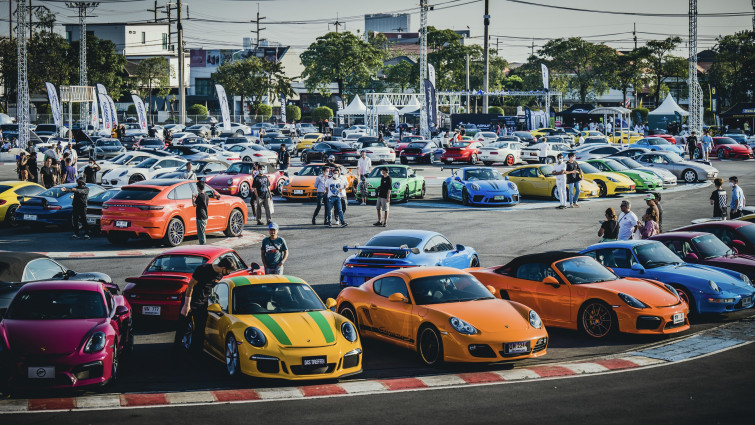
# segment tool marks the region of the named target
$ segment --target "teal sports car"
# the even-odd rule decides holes
[[[601,171],[606,172],[612,172],[624,175],[630,178],[635,184],[635,191],[650,191],[663,189],[663,181],[658,177],[651,173],[643,171],[630,169],[616,160],[605,158],[593,159],[585,161]]]
[[[373,168],[366,180],[367,186],[367,200],[372,201],[377,201],[377,188],[379,187],[382,176],[382,169],[387,168],[392,181],[391,200],[400,200],[406,202],[411,198],[424,198],[426,191],[426,186],[424,177],[417,175],[416,170],[409,166],[403,165],[381,165]]]

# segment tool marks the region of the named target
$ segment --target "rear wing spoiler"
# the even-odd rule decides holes
[[[352,246],[354,247],[344,246],[342,248],[345,253],[351,250],[373,251],[386,252],[393,252],[397,253],[404,252],[410,252],[414,254],[419,254],[419,249],[415,247],[416,248],[409,248],[405,245],[401,245],[403,246],[397,248],[395,247],[366,246]]]
[[[141,283],[172,283],[187,282],[191,279],[184,276],[174,275],[143,275],[138,277],[130,277],[125,279],[126,282],[138,284]]]

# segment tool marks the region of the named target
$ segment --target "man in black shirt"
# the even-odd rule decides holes
[[[183,349],[198,354],[202,351],[207,314],[208,301],[212,290],[224,276],[234,271],[233,262],[227,257],[222,259],[216,264],[207,263],[199,266],[195,269],[186,291],[179,317],[179,322],[174,341],[174,347]]]
[[[77,187],[71,188],[62,187],[60,191],[64,192],[69,191],[73,193],[73,200],[72,205],[73,209],[72,214],[72,222],[74,233],[71,237],[71,239],[80,239],[79,228],[83,229],[83,239],[90,239],[86,217],[86,213],[89,190],[84,179],[80,178],[77,181]]]
[[[570,203],[570,207],[579,207],[578,202],[580,194],[580,182],[582,179],[582,171],[578,163],[575,159],[575,153],[571,151],[568,155],[568,161],[566,164],[566,172],[565,172],[567,179],[568,202]]]
[[[90,158],[87,166],[85,167],[83,172],[86,183],[90,183],[95,184],[96,182],[96,173],[102,169],[96,162],[94,158]]]
[[[48,189],[56,185],[58,181],[59,173],[58,168],[52,164],[52,158],[47,158],[43,166],[40,171],[41,181],[43,186]]]
[[[686,140],[687,144],[688,152],[690,160],[694,160],[695,158],[694,156],[695,150],[697,146],[697,140],[696,131],[692,130],[690,137],[689,135]]]
[[[381,171],[382,175],[380,184],[377,190],[377,199],[376,204],[378,220],[373,226],[387,226],[392,186],[392,180],[389,175],[389,171],[387,167],[382,167]],[[384,218],[381,217],[381,209],[384,213]]]
[[[254,208],[253,209],[258,225],[262,225],[261,218],[261,214],[263,207],[265,211],[266,222],[269,226],[271,222],[272,198],[271,197],[269,180],[265,174],[265,166],[260,166],[256,175],[253,180],[252,188],[254,192],[255,196]]]
[[[201,180],[197,182],[197,187],[198,193],[194,199],[194,204],[196,208],[196,216],[198,240],[200,245],[204,245],[206,242],[205,232],[208,216],[207,208],[208,209],[209,198],[205,190],[205,182]]]
[[[285,144],[281,144],[280,147],[280,152],[278,158],[278,162],[281,170],[285,172],[287,169],[289,165],[290,161],[290,155],[287,149]]]

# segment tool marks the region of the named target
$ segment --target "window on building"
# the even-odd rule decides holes
[[[215,96],[214,87],[212,79],[208,78],[204,79],[198,77],[195,81],[195,95],[200,96]]]
[[[66,31],[66,38],[69,43],[72,39],[72,31]]]
[[[167,50],[168,48],[168,38],[166,33],[163,33],[162,36],[162,46],[163,50]]]
[[[141,42],[142,44],[146,44],[146,32],[141,32]]]

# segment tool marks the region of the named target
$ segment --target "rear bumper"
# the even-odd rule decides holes
[[[144,296],[143,294],[135,293],[138,298],[131,298],[132,294],[128,294],[128,300],[132,307],[133,315],[134,319],[169,321],[173,321],[178,320],[181,307],[181,299],[184,295],[179,295],[179,299],[174,301],[141,299],[138,296]],[[160,313],[158,314],[144,314],[145,310],[143,307],[159,307]],[[146,309],[154,311],[154,308],[152,309]]]

